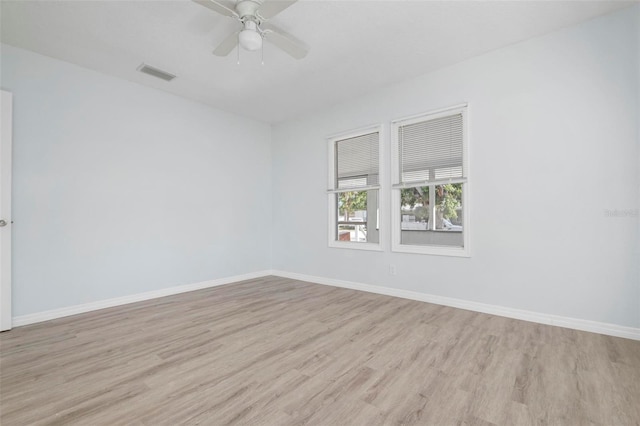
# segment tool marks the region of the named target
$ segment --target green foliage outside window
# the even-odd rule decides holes
[[[343,215],[345,222],[351,217],[351,213],[367,209],[367,191],[352,191],[348,192],[343,192],[338,194],[338,207],[339,215]]]
[[[457,219],[458,215],[457,211],[462,205],[462,184],[447,184],[435,186],[435,191],[436,207],[446,219]],[[401,190],[401,206],[408,206],[413,210],[418,220],[427,220],[429,215],[428,211],[429,203],[429,186],[422,187],[406,188]]]

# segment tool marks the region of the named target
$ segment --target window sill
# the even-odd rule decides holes
[[[374,243],[359,242],[337,241],[329,241],[328,247],[332,248],[351,249],[358,250],[373,251],[377,251],[381,252],[383,250],[380,244]]]
[[[471,258],[471,256],[468,248],[457,247],[433,246],[402,245],[401,244],[392,246],[392,252],[404,253],[419,254],[430,255]]]
[[[401,231],[406,232],[425,232],[446,233],[461,233],[464,231],[458,230],[436,229],[435,230],[423,229],[412,229],[402,228]]]

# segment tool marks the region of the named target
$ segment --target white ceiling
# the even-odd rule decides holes
[[[217,108],[268,122],[279,122],[316,109],[325,108],[382,87],[452,64],[488,51],[568,26],[628,6],[634,2],[602,1],[420,1],[397,0],[379,1],[343,1],[301,0],[270,21],[304,41],[311,49],[306,59],[297,61],[265,42],[265,65],[260,64],[260,52],[241,51],[241,65],[236,64],[236,51],[223,58],[211,54],[215,46],[240,25],[232,19],[222,16],[189,0],[159,1],[1,1],[1,42],[46,55],[202,102]],[[135,71],[143,62],[179,76],[169,83]]]

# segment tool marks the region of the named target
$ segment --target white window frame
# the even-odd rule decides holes
[[[335,248],[352,249],[374,251],[383,251],[384,234],[383,229],[384,219],[386,215],[383,192],[384,184],[384,179],[383,166],[385,157],[383,148],[384,126],[381,124],[377,124],[333,135],[327,137],[328,147],[328,189],[327,193],[328,197],[328,247]],[[337,208],[336,193],[341,192],[336,190],[336,186],[335,177],[336,173],[335,166],[335,148],[338,141],[368,134],[378,132],[379,153],[378,178],[379,184],[366,187],[352,189],[357,191],[374,189],[378,190],[378,243],[368,242],[340,241],[336,239],[337,223]]]
[[[455,178],[451,183],[462,183],[463,232],[463,247],[440,246],[434,245],[410,245],[401,243],[401,208],[399,180],[400,168],[400,160],[397,155],[392,155],[391,168],[392,185],[391,190],[391,252],[463,257],[471,257],[470,236],[471,232],[470,223],[470,176],[468,134],[468,103],[458,105],[412,116],[396,119],[391,122],[391,153],[397,153],[399,144],[398,135],[398,130],[401,126],[461,113],[463,120],[463,163],[466,167],[466,177],[463,182]],[[424,186],[430,186],[426,182]]]

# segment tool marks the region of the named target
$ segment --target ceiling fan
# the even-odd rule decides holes
[[[303,59],[308,52],[308,48],[300,41],[276,26],[266,22],[296,2],[298,0],[240,0],[235,2],[228,0],[192,0],[195,2],[225,16],[231,17],[237,20],[242,24],[242,28],[231,34],[218,45],[213,53],[218,56],[227,56],[238,44],[247,50],[251,51],[261,49],[264,38],[296,59]]]

